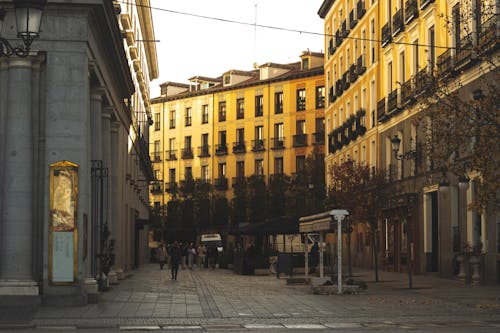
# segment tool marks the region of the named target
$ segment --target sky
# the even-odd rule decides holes
[[[195,76],[218,77],[228,70],[252,70],[255,63],[259,65],[270,62],[286,64],[299,61],[302,51],[323,52],[323,20],[316,14],[324,0],[151,0],[154,29],[155,33],[159,70],[159,78],[151,83],[151,97],[157,97],[160,93],[159,85],[167,81],[187,83],[189,79]],[[295,30],[291,32],[286,30],[261,27],[259,25]],[[182,13],[214,18],[218,20],[186,15]],[[226,21],[235,21],[247,23],[247,25],[234,23]]]

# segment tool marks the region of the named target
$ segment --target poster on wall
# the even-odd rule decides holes
[[[49,279],[52,284],[71,284],[76,281],[77,273],[77,254],[78,244],[77,231],[78,165],[67,161],[61,161],[50,165],[50,176],[49,243]]]

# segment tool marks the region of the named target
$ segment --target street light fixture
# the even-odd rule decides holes
[[[15,11],[17,31],[17,37],[23,40],[23,46],[12,46],[7,39],[0,37],[0,57],[6,56],[9,57],[13,55],[21,57],[25,57],[29,55],[30,48],[33,40],[39,36],[41,21],[44,7],[47,1],[48,0],[13,0]],[[1,34],[5,18],[7,12],[4,8],[0,8],[0,34]]]
[[[416,149],[412,149],[406,152],[407,153],[400,154],[398,153],[400,148],[401,140],[398,136],[399,135],[394,135],[394,136],[391,140],[392,149],[394,153],[395,158],[398,160],[416,160],[417,158],[417,151]],[[410,137],[410,147],[411,145],[412,140]]]

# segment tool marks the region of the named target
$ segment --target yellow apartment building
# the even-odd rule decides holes
[[[432,129],[431,118],[421,116],[429,110],[427,105],[418,102],[421,94],[427,92],[434,82],[450,91],[458,90],[465,100],[475,99],[485,91],[484,80],[499,79],[491,76],[491,63],[498,65],[498,10],[494,1],[396,0],[365,1],[361,2],[325,0],[318,11],[319,16],[325,19],[325,82],[329,97],[325,112],[328,141],[326,156],[326,168],[333,163],[340,163],[348,158],[365,162],[387,172],[389,181],[393,184],[393,197],[384,209],[387,215],[379,224],[380,261],[385,269],[398,271],[435,272],[444,277],[451,277],[460,273],[454,270],[464,244],[482,247],[480,270],[481,281],[499,282],[500,225],[495,214],[467,210],[481,176],[468,174],[464,177],[445,175],[434,169],[426,137]],[[348,137],[355,129],[343,124],[356,108],[356,94],[361,108],[366,108],[365,134]],[[361,74],[348,71],[355,57],[365,56]],[[371,260],[362,259],[358,249],[353,249],[354,264],[371,265]],[[354,14],[364,5],[366,10],[362,17]],[[354,241],[363,230],[355,230],[353,235]],[[359,131],[358,122],[351,120]]]
[[[151,100],[154,124],[150,129],[150,152],[156,180],[151,190],[150,199],[154,206],[159,207],[167,204],[171,197],[171,191],[182,181],[189,178],[198,179],[211,183],[218,194],[230,199],[233,194],[232,187],[241,179],[254,175],[262,176],[266,181],[274,174],[293,175],[305,166],[306,156],[318,145],[323,149],[325,139],[324,120],[325,88],[323,70],[323,54],[307,51],[302,53],[299,62],[288,64],[265,63],[252,71],[230,70],[215,78],[198,76],[191,78],[189,84],[167,82],[161,85],[161,96]]]

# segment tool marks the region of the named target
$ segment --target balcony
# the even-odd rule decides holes
[[[357,16],[355,14],[354,9],[350,11],[349,16],[349,25],[351,30],[356,26],[357,22]]]
[[[163,184],[158,183],[154,183],[151,188],[151,192],[154,196],[155,195],[163,193],[162,187],[161,185]]]
[[[404,31],[404,24],[403,13],[403,9],[399,9],[393,16],[393,28],[392,35],[395,36],[399,33],[403,31]]]
[[[431,87],[434,85],[434,78],[431,73],[429,73],[426,67],[425,67],[416,74],[414,78],[414,90],[417,95],[421,94],[425,92]]]
[[[227,155],[228,153],[228,149],[226,144],[217,144],[215,154],[218,155]]]
[[[170,161],[178,160],[177,159],[177,151],[175,150],[170,150],[166,151],[167,160]]]
[[[349,32],[349,30],[347,28],[347,22],[348,21],[344,20],[341,25],[341,34],[342,38],[346,38],[348,36]]]
[[[323,145],[325,142],[325,133],[324,131],[322,132],[317,132],[313,133],[313,145]]]
[[[244,141],[240,141],[242,142],[234,142],[233,145],[233,152],[234,154],[238,154],[245,153],[246,151],[246,146]]]
[[[177,183],[174,181],[170,181],[165,183],[165,191],[170,193],[176,190],[177,188]]]
[[[392,38],[391,32],[391,28],[389,22],[387,22],[382,28],[381,32],[382,36],[382,41],[381,46],[384,47],[391,42]]]
[[[202,158],[206,157],[210,157],[210,146],[208,145],[205,145],[198,147],[198,156]]]
[[[437,65],[438,75],[440,78],[444,78],[452,72],[453,68],[451,52],[451,49],[447,49],[446,51],[439,56],[438,55],[437,61]]]
[[[402,106],[406,106],[413,103],[415,100],[413,96],[413,93],[411,84],[411,80],[408,80],[402,84],[401,87],[401,102]]]
[[[377,120],[381,122],[385,120],[387,115],[386,114],[386,101],[385,97],[383,98],[377,102]]]
[[[413,19],[417,18],[419,14],[418,7],[418,1],[416,0],[407,0],[405,4],[405,24],[409,24]]]
[[[497,26],[498,16],[494,14],[489,18],[482,24],[482,28],[479,34],[479,46],[483,52],[485,52],[497,50],[500,44],[500,39],[497,34]]]
[[[341,44],[343,40],[343,39],[339,30],[337,30],[335,34],[335,43],[336,47],[339,47]]]
[[[328,51],[330,56],[333,55],[336,49],[336,46],[335,46],[333,38],[332,37],[329,41],[329,46]]]
[[[162,160],[162,152],[152,152],[154,153],[150,155],[150,158],[151,162],[156,163],[161,162]]]
[[[271,149],[277,150],[278,149],[283,149],[285,148],[284,143],[285,138],[283,137],[275,137],[277,138],[272,138],[272,145]]]
[[[193,157],[193,149],[190,147],[186,148],[183,148],[181,152],[181,158],[184,159],[192,159]]]
[[[356,71],[358,76],[362,75],[366,70],[365,61],[365,57],[364,55],[360,55],[357,60],[356,69]]]
[[[421,10],[425,9],[425,7],[431,3],[432,3],[436,0],[421,0],[420,8]]]
[[[455,64],[457,70],[468,66],[471,62],[473,55],[472,45],[471,41],[472,37],[467,36],[460,40],[460,46],[456,49]]]
[[[251,150],[254,152],[261,151],[265,150],[265,140],[261,139],[257,139],[259,140],[252,140],[251,146]]]
[[[228,188],[228,179],[225,177],[220,177],[222,178],[218,178],[214,179],[214,185],[215,189],[220,190],[227,190]]]
[[[388,114],[392,114],[397,112],[399,111],[398,102],[398,91],[399,90],[395,89],[389,93],[388,98],[388,103],[387,112]]]
[[[359,0],[357,3],[357,16],[358,20],[362,18],[366,12],[365,3],[365,1],[363,0]]]
[[[232,177],[232,186],[233,188],[239,185],[241,185],[245,184],[246,180],[244,176],[238,176],[236,177]]]
[[[348,76],[349,72],[347,70],[342,76],[342,86],[343,90],[347,90],[349,88],[350,84],[349,78]]]
[[[307,134],[297,134],[293,136],[293,147],[304,147],[308,145],[307,140]]]
[[[352,84],[353,83],[357,80],[358,76],[357,71],[357,65],[353,64],[352,63],[349,69],[349,80]]]
[[[343,90],[344,85],[342,79],[340,79],[336,81],[336,96],[339,97],[342,95],[344,88]]]
[[[332,104],[336,99],[335,90],[334,92],[334,88],[333,86],[329,88],[329,96],[328,94],[329,99],[329,103]]]

